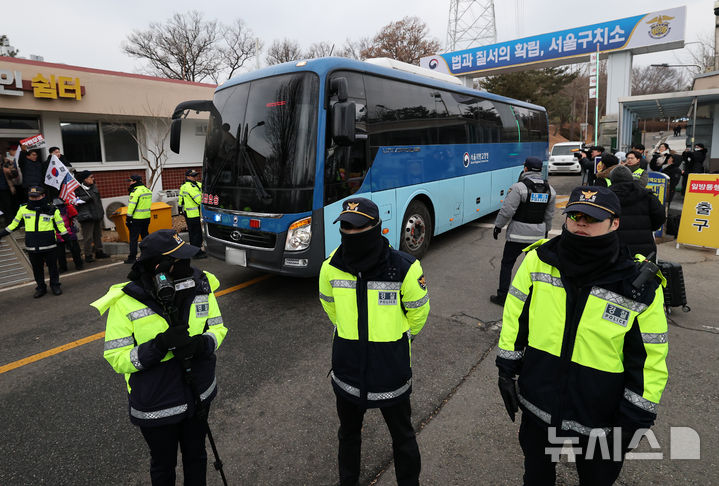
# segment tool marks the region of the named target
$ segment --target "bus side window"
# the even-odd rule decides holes
[[[329,117],[328,122],[326,141],[325,174],[325,205],[330,204],[355,193],[361,187],[368,170],[368,163],[366,151],[367,117],[367,106],[364,89],[364,83],[361,74],[352,72],[336,72],[331,77],[345,77],[348,81],[348,99],[356,104],[356,134],[360,135],[352,146],[339,146],[333,143],[330,136]],[[330,108],[338,100],[335,94],[329,101]]]

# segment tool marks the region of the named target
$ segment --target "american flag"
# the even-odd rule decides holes
[[[77,187],[79,187],[79,184],[75,178],[68,172],[64,180],[60,190],[59,197],[64,201],[71,204],[75,202],[76,198],[74,192]]]

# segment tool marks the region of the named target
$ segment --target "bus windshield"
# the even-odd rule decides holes
[[[318,78],[314,73],[299,73],[266,78],[230,87],[217,92],[213,101],[220,115],[213,114],[210,118],[205,146],[203,192],[209,196],[202,200],[206,206],[232,210],[266,213],[298,213],[312,210],[317,132]]]

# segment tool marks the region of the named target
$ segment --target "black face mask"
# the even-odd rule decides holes
[[[46,198],[44,197],[38,200],[28,200],[27,207],[30,209],[35,210],[41,208],[46,205]]]
[[[377,223],[374,227],[362,232],[349,234],[341,231],[342,251],[342,256],[343,260],[353,273],[365,272],[382,263],[385,257],[386,241],[381,234],[381,224]]]
[[[578,281],[590,281],[612,270],[613,264],[617,261],[619,254],[619,239],[617,231],[611,231],[605,235],[590,237],[577,235],[568,231],[564,224],[558,247],[561,274]]]

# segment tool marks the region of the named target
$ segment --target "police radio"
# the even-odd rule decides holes
[[[655,256],[656,252],[652,252],[647,259],[641,262],[639,266],[639,274],[636,278],[632,283],[632,286],[636,289],[640,289],[647,281],[658,273],[660,269],[651,259]]]

